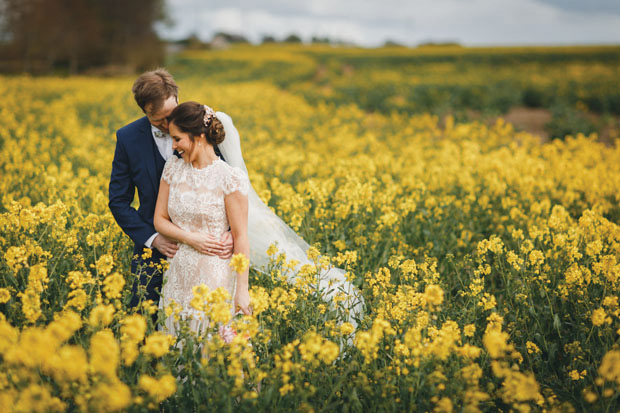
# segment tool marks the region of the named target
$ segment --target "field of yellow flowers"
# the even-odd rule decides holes
[[[543,128],[550,137],[562,138],[567,134],[600,132],[609,130],[612,140],[619,136],[620,122],[620,46],[606,46],[469,48],[456,46],[405,48],[391,47],[373,49],[332,47],[324,45],[280,45],[240,46],[231,49],[207,52],[191,49],[170,58],[170,68],[180,77],[203,77],[218,82],[266,80],[301,96],[310,103],[354,104],[365,110],[387,114],[394,112],[412,114],[430,113],[442,116],[450,114],[460,121],[486,119],[505,114],[514,108],[528,108],[548,111],[551,119]]]
[[[303,267],[294,286],[284,280],[293,265],[273,248],[270,267],[249,273],[254,315],[233,320],[237,336],[222,335],[218,328],[229,321],[222,292],[196,288],[192,305],[218,324],[199,336],[186,328],[175,338],[157,331],[149,315],[158,310],[153,304],[130,310],[130,241],[115,223],[107,207],[107,189],[117,129],[141,115],[129,92],[134,78],[33,78],[25,76],[0,78],[0,365],[0,411],[210,411],[214,410],[385,411],[618,411],[620,400],[620,147],[600,144],[596,136],[579,135],[546,143],[505,123],[464,123],[427,114],[369,112],[352,103],[311,102],[268,81],[216,82],[205,76],[179,77],[181,101],[198,100],[230,114],[239,130],[252,184],[261,198],[313,246],[308,253],[318,266],[344,267],[363,292],[367,308],[356,329],[344,321],[343,294],[329,304],[310,286],[317,268]],[[170,314],[180,310],[173,306],[161,311]]]

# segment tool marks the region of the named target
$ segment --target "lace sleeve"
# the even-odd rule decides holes
[[[161,179],[163,179],[166,183],[171,184],[172,178],[176,169],[176,162],[177,158],[176,156],[172,156],[166,161],[162,174]]]
[[[233,192],[238,191],[244,195],[248,195],[249,185],[249,179],[247,175],[244,171],[237,167],[232,167],[227,175],[223,181],[223,191],[225,195],[227,195]]]

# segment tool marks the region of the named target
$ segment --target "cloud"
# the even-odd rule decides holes
[[[607,13],[620,14],[620,3],[616,0],[538,0],[542,3],[552,5],[557,8],[565,10],[589,13]]]
[[[177,24],[174,28],[159,28],[161,34],[169,38],[182,38],[194,32],[207,41],[216,31],[226,31],[246,35],[251,41],[258,42],[264,34],[280,38],[295,32],[307,41],[314,35],[351,41],[366,46],[378,46],[388,39],[411,45],[426,41],[459,41],[467,45],[620,43],[620,7],[616,1],[606,0],[593,1],[586,7],[581,2],[570,0],[423,0],[404,2],[400,0],[309,0],[302,2],[275,0],[256,1],[234,0],[219,4],[215,2],[196,0],[168,0],[168,9]]]

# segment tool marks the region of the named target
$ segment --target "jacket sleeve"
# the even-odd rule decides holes
[[[144,245],[147,240],[156,232],[153,226],[141,218],[136,209],[131,206],[135,195],[135,184],[132,178],[128,155],[125,147],[119,138],[117,132],[117,140],[109,186],[109,207],[116,221],[123,231],[138,245]]]

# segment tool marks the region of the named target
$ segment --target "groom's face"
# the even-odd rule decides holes
[[[160,108],[156,110],[152,110],[153,106],[152,104],[147,104],[145,107],[145,112],[148,119],[151,124],[166,133],[169,133],[169,127],[168,123],[167,118],[175,107],[178,105],[178,100],[176,96],[171,96],[165,100],[163,104]]]

